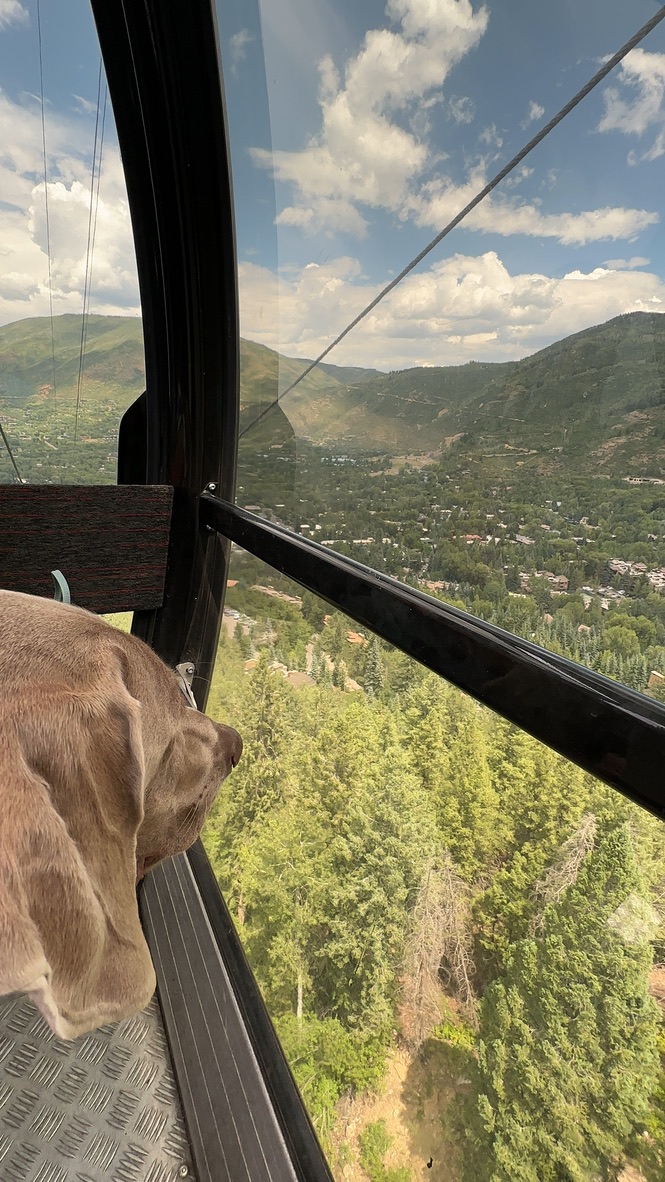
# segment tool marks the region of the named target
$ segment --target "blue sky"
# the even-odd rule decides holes
[[[597,69],[658,7],[652,0],[566,0],[552,7],[519,0],[481,4],[467,0],[370,0],[364,3],[267,0],[260,4],[219,5],[237,200],[243,331],[287,352],[311,356],[361,308]],[[665,258],[661,211],[665,155],[665,31],[661,27],[526,161],[526,168],[509,181],[378,309],[373,323],[357,329],[329,360],[370,364],[435,363],[520,356],[587,325],[633,309],[665,310]]]
[[[243,334],[292,355],[313,357],[503,164],[658,7],[653,0],[561,0],[554,6],[528,0],[335,0],[225,0],[218,9],[235,183]],[[665,247],[662,206],[665,176],[665,21],[466,223],[458,229],[329,357],[332,362],[392,367],[521,357],[570,333],[633,309],[665,311]],[[35,0],[0,0],[0,323],[49,311]],[[45,0],[42,13],[54,311],[81,311],[99,52],[88,0]],[[129,211],[111,115],[107,117],[93,274],[92,311],[138,315],[139,303]]]
[[[93,20],[88,0],[43,0],[42,21],[47,170],[54,313],[81,312],[86,263],[92,161],[100,54]],[[35,0],[0,0],[0,324],[35,315],[47,315],[49,310],[48,267],[36,8]],[[110,107],[105,124],[102,170],[97,211],[91,310],[105,314],[140,314],[134,249],[124,180]]]
[[[41,11],[44,69],[44,88],[48,104],[53,111],[77,113],[81,106],[74,97],[75,93],[91,102],[96,101],[99,58],[99,46],[88,0],[42,0]],[[33,0],[23,0],[19,3],[8,2],[0,5],[0,85],[4,93],[18,103],[30,94],[39,96],[39,67],[36,6]]]

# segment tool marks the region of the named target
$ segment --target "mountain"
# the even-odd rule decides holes
[[[391,451],[420,451],[440,448],[448,437],[466,426],[465,412],[481,394],[512,373],[516,363],[471,363],[465,366],[416,368],[378,375],[359,384],[330,386],[315,398],[299,386],[282,400],[282,408],[298,434],[319,443],[338,444],[365,449],[368,445]]]
[[[580,461],[598,470],[660,476],[665,469],[665,314],[638,311],[579,332],[520,361],[409,369],[390,373],[323,364],[312,371],[268,413],[266,408],[307,368],[308,360],[285,357],[258,343],[241,340],[241,412],[242,450],[247,457],[299,437],[317,444],[358,452],[434,457],[449,449],[497,468],[518,464],[545,472]],[[141,321],[137,318],[91,316],[88,322],[82,384],[83,401],[100,416],[111,403],[115,420],[144,388],[144,370]],[[0,328],[0,402],[12,415],[30,404],[46,413],[53,372],[50,319],[34,317]],[[64,416],[76,394],[82,325],[79,315],[55,316],[53,345],[59,406]],[[250,427],[260,414],[262,422],[255,428]]]
[[[358,450],[434,456],[449,448],[463,449],[482,461],[521,456],[519,463],[548,471],[570,458],[580,459],[600,469],[632,464],[638,474],[659,474],[665,463],[665,314],[635,312],[579,332],[520,361],[501,363],[468,363],[464,366],[409,369],[368,379],[360,384],[342,384],[315,395],[298,387],[284,398],[281,406],[298,434],[320,444]]]
[[[0,398],[11,405],[22,405],[31,398],[42,400],[52,390],[54,365],[56,392],[65,399],[76,395],[81,347],[81,316],[73,314],[53,317],[53,344],[50,317],[30,318],[0,327]],[[145,382],[142,322],[138,317],[92,316],[87,321],[81,391],[86,399],[103,398],[119,399],[127,405],[143,390]],[[263,345],[242,339],[240,344],[241,358],[241,425],[251,422],[259,411],[270,403],[308,367],[310,360],[285,357]],[[312,397],[342,382],[357,384],[379,372],[375,370],[324,364],[312,371],[300,384],[303,394]]]
[[[75,397],[78,379],[81,338],[81,316],[72,314],[53,317],[53,346],[50,318],[29,318],[0,327],[0,398],[11,405],[22,405],[32,398],[43,399],[52,388],[54,359],[57,394],[65,398]],[[125,317],[91,316],[87,324],[84,375],[86,397],[108,397],[122,399],[128,405],[144,387],[144,367],[142,326],[139,318]]]
[[[241,431],[249,427],[259,413],[275,401],[304,371],[312,362],[307,359],[299,359],[287,357],[261,344],[241,338],[240,361],[240,425]],[[378,375],[378,371],[351,367],[343,367],[321,364],[304,377],[297,387],[304,399],[316,405],[322,393],[343,383],[352,381],[355,385]],[[271,415],[271,423],[282,417],[280,410],[279,416]],[[291,427],[286,423],[287,433],[292,434]]]

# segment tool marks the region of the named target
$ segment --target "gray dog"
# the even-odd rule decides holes
[[[157,984],[150,954],[140,925],[135,888],[143,873],[167,857],[187,849],[198,837],[221,783],[241,757],[241,736],[188,706],[178,678],[147,645],[81,608],[14,592],[0,590],[0,995],[19,991],[30,995],[57,1036],[68,1039],[132,1015],[147,1006]]]

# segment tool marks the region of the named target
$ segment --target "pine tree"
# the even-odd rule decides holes
[[[440,788],[441,778],[446,775],[448,766],[448,739],[449,725],[446,705],[449,692],[444,682],[430,673],[405,696],[405,709],[402,716],[404,731],[403,740],[409,751],[412,764],[429,798],[434,801]]]
[[[322,654],[319,670],[318,684],[327,689],[332,688],[333,683],[332,676],[332,672],[327,660],[325,654]]]
[[[505,975],[488,988],[481,1007],[476,1103],[471,1120],[471,1141],[475,1148],[468,1161],[468,1177],[475,1182],[584,1182],[616,1177],[631,1134],[645,1122],[658,1075],[658,1010],[648,993],[648,976],[653,957],[649,940],[653,922],[626,825],[600,840],[561,899],[546,906],[540,933],[513,946]]]
[[[385,1037],[392,1026],[410,905],[427,858],[432,856],[435,838],[434,819],[411,768],[391,715],[380,707],[370,707],[363,697],[338,695],[335,704],[310,731],[308,750],[303,750],[302,781],[316,786],[321,820],[328,836],[326,869],[321,872],[324,921],[318,931],[318,944],[311,972],[316,1013],[335,1016],[350,1027]]]
[[[293,1014],[300,1022],[311,1005],[310,993],[313,953],[318,943],[316,932],[324,917],[322,913],[322,885],[327,879],[329,835],[306,792],[299,792],[266,814],[243,848],[238,888],[243,900],[243,935],[252,965],[271,1012]]]
[[[339,659],[343,656],[349,624],[348,619],[339,612],[335,611],[332,614],[322,638],[324,647],[328,652],[334,661]]]
[[[372,697],[379,697],[384,686],[385,680],[381,653],[378,638],[373,636],[367,649],[364,672],[364,687],[367,694]]]
[[[245,661],[252,657],[253,647],[249,635],[245,634],[244,629],[238,620],[237,620],[234,633],[234,639],[237,644],[242,656]]]
[[[243,757],[233,775],[225,783],[215,815],[216,834],[212,842],[213,864],[225,890],[230,891],[234,898],[239,897],[239,877],[243,851],[251,841],[253,828],[258,826],[269,811],[281,804],[288,794],[290,775],[289,755],[292,744],[292,726],[288,711],[292,691],[281,675],[270,670],[268,651],[262,649],[252,675],[242,685],[242,701],[238,709],[243,740]]]
[[[334,664],[332,676],[332,682],[335,687],[344,691],[346,689],[347,677],[347,668],[345,663],[342,659],[338,659]]]
[[[472,703],[458,699],[456,733],[449,739],[447,771],[440,784],[436,799],[437,816],[444,841],[462,877],[469,883],[479,876],[489,874],[501,843],[502,826],[500,816],[498,794],[493,784],[489,765],[485,732],[480,724],[480,710]]]

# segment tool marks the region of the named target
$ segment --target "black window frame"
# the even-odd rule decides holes
[[[213,0],[91,0],[113,105],[134,230],[145,334],[146,393],[127,413],[120,432],[119,481],[170,485],[174,488],[174,513],[163,607],[136,615],[133,627],[171,666],[188,660],[195,665],[194,694],[204,710],[217,648],[232,541],[249,551],[580,766],[658,816],[665,816],[665,793],[660,772],[665,746],[665,707],[633,691],[274,524],[234,505],[239,405],[239,330],[232,184],[225,105]],[[216,939],[231,948],[235,985],[262,1060],[267,1083],[301,1178],[331,1178],[206,857],[199,842],[189,856]]]

